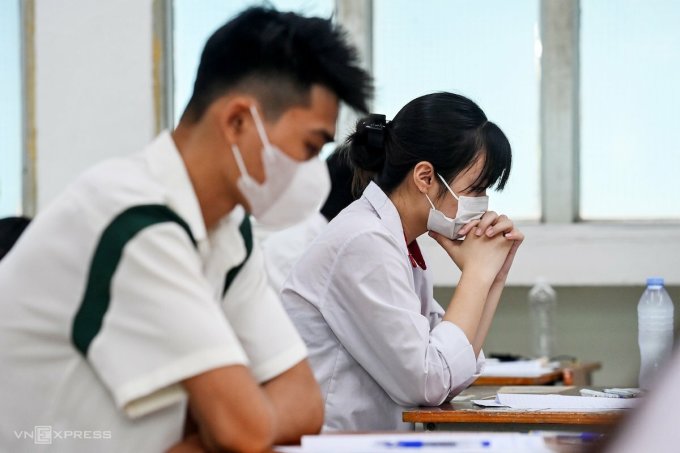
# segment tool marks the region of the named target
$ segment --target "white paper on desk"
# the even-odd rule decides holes
[[[535,434],[509,433],[392,433],[390,434],[325,434],[313,436],[303,436],[300,452],[307,453],[357,453],[390,452],[408,450],[416,450],[420,453],[436,453],[454,451],[462,451],[471,453],[482,452],[510,452],[545,453],[552,452],[545,445],[542,436]],[[384,446],[385,443],[403,442],[412,441],[456,443],[456,446],[420,447],[416,449],[412,447],[394,447]],[[486,441],[490,444],[482,446],[482,441]]]
[[[522,360],[518,361],[502,362],[492,359],[486,359],[481,375],[482,376],[505,377],[537,377],[554,371],[560,365],[557,363],[546,363],[545,359]]]
[[[562,395],[519,394],[513,393],[498,393],[495,400],[503,406],[507,406],[515,409],[572,410],[605,410],[628,409],[636,406],[639,399],[631,398],[613,398],[593,397]]]

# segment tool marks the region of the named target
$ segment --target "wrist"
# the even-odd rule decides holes
[[[461,280],[465,278],[467,280],[473,280],[479,284],[480,284],[488,289],[495,281],[495,275],[494,275],[482,266],[478,267],[467,267],[462,270]]]

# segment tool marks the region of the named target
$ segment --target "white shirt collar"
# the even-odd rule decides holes
[[[168,206],[188,223],[197,242],[203,241],[207,237],[205,224],[200,206],[186,168],[178,150],[169,132],[165,130],[145,149],[144,154],[153,177],[167,189]]]
[[[389,198],[378,185],[371,181],[362,194],[368,201],[376,212],[378,216],[406,253],[408,253],[403,228],[399,214],[395,206]]]

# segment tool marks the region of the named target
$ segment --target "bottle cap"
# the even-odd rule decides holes
[[[651,277],[647,278],[647,286],[664,286],[664,279],[661,277]]]

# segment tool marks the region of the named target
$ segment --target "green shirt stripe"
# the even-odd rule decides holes
[[[229,288],[238,274],[245,264],[252,252],[253,246],[253,239],[252,228],[250,220],[250,216],[246,214],[244,219],[240,225],[239,229],[244,241],[246,249],[246,255],[243,261],[237,266],[229,270],[226,276],[222,294],[223,299]]]
[[[85,357],[91,343],[100,330],[103,322],[103,318],[109,306],[111,297],[111,281],[121,259],[125,245],[138,233],[148,227],[159,223],[174,222],[184,229],[196,247],[196,242],[187,223],[166,205],[138,205],[127,209],[117,216],[102,233],[90,265],[85,293],[75,317],[72,328],[72,340],[75,346]]]

